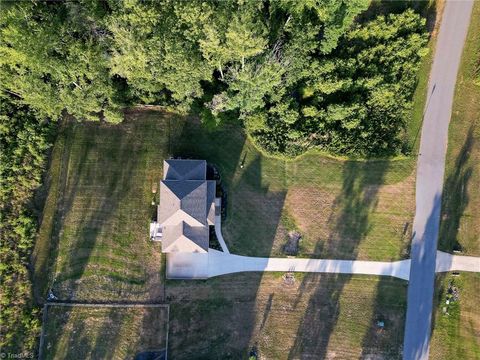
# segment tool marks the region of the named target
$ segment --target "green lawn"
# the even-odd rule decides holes
[[[88,301],[117,300],[158,301],[163,299],[160,246],[151,242],[148,235],[148,226],[154,210],[151,204],[153,197],[151,185],[158,182],[162,168],[161,161],[168,153],[168,133],[169,115],[145,112],[137,119],[135,113],[128,115],[130,120],[120,126],[101,124],[69,123],[59,137],[53,154],[51,167],[52,179],[35,252],[36,277],[38,282],[37,294],[45,297],[46,289],[51,286],[58,298]],[[48,253],[53,261],[48,264],[42,260]]]
[[[112,307],[106,308],[77,306],[73,307],[56,305],[48,307],[47,320],[44,326],[44,339],[41,360],[66,359],[72,360],[101,359],[133,359],[135,355],[147,351],[154,351],[161,352],[165,351],[167,342],[168,316],[168,307]]]
[[[443,251],[451,251],[455,249],[461,249],[466,254],[480,256],[480,161],[480,86],[473,83],[474,74],[479,65],[480,49],[480,2],[475,2],[469,31],[458,76],[449,133],[449,139],[447,155],[442,217],[439,246]]]
[[[167,286],[167,295],[171,305],[169,348],[171,356],[176,359],[245,359],[252,348],[256,348],[261,359],[322,358],[356,359],[377,356],[387,359],[400,359],[403,340],[407,283],[398,279],[367,276],[356,276],[325,274],[295,274],[294,284],[286,284],[280,273],[245,273],[219,277],[204,281],[168,281]],[[377,320],[384,321],[385,327],[382,331],[376,327]]]
[[[284,256],[283,249],[289,230],[298,230],[303,235],[299,256],[316,257],[356,258],[378,260],[397,259],[405,255],[414,211],[414,176],[415,160],[411,158],[386,160],[354,161],[335,159],[314,151],[294,159],[285,159],[267,156],[257,151],[250,141],[244,137],[238,127],[231,125],[212,131],[205,131],[199,123],[187,122],[182,130],[182,135],[176,145],[175,154],[203,158],[219,167],[228,193],[228,215],[223,227],[224,236],[231,250],[236,253],[255,256]]]
[[[152,188],[161,179],[163,159],[173,156],[204,158],[219,168],[227,194],[227,216],[223,230],[229,246],[234,253],[258,256],[285,256],[283,249],[289,230],[299,230],[303,237],[298,256],[382,260],[398,259],[405,256],[414,209],[414,159],[351,161],[335,159],[313,151],[291,161],[265,156],[256,150],[238,125],[229,124],[210,131],[196,121],[156,110],[137,110],[127,112],[125,122],[119,125],[70,123],[65,126],[58,139],[52,158],[49,193],[35,253],[37,293],[42,297],[51,285],[58,298],[90,301],[124,299],[140,301],[161,300],[163,296],[160,246],[148,241],[148,224],[154,212]]]
[[[437,307],[434,320],[433,332],[431,342],[431,359],[437,360],[456,359],[480,359],[480,310],[478,306],[478,297],[480,293],[480,274],[476,273],[462,273],[457,278],[450,275],[437,275],[435,300]],[[459,300],[446,305],[448,287],[451,282],[459,289]],[[443,313],[444,306],[448,314]]]

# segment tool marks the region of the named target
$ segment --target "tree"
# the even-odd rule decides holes
[[[108,55],[105,40],[105,32],[102,25],[87,6],[82,4],[64,3],[53,6],[40,2],[9,6],[1,15],[0,50],[2,57],[0,68],[3,88],[45,116],[56,118],[60,116],[63,110],[80,119],[96,120],[104,109],[108,109],[110,116],[105,119],[116,123],[121,120],[120,113],[116,111],[119,105],[115,100],[115,91],[108,73]],[[71,16],[73,11],[76,16]]]
[[[286,80],[292,91],[287,89],[275,103],[267,106],[275,108],[277,101],[283,105],[288,104],[292,110],[300,109],[298,119],[294,121],[292,116],[274,114],[270,111],[268,117],[274,117],[275,121],[267,119],[264,124],[271,124],[271,131],[255,130],[252,135],[263,138],[257,141],[265,146],[269,140],[275,138],[274,146],[268,148],[291,152],[304,151],[305,147],[318,146],[330,151],[339,153],[384,154],[398,153],[404,146],[402,141],[411,100],[414,91],[419,59],[426,54],[426,44],[427,40],[425,20],[410,10],[403,13],[379,17],[371,21],[357,24],[341,37],[339,46],[330,54],[321,56],[307,55],[310,61],[297,68],[297,82]],[[272,131],[283,131],[287,133],[282,137],[283,145],[278,143],[279,136],[273,137]],[[278,121],[282,121],[284,125],[277,125]]]

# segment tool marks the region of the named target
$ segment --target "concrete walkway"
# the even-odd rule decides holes
[[[416,193],[416,211],[413,226],[413,236],[411,248],[411,270],[407,301],[407,309],[403,353],[403,360],[428,359],[431,327],[437,248],[446,153],[448,138],[448,131],[458,70],[465,40],[469,25],[473,0],[456,1],[447,0],[441,23],[429,81],[428,97],[424,114],[417,170]]]
[[[227,254],[230,254],[222,233],[221,228],[221,199],[216,197],[215,202],[216,213],[215,216],[215,233],[223,252]]]

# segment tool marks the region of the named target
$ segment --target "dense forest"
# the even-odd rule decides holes
[[[65,111],[80,120],[122,121],[122,107],[135,103],[158,104],[180,111],[197,113],[206,121],[220,122],[229,118],[240,118],[255,141],[269,152],[297,154],[311,147],[319,147],[332,153],[366,155],[388,155],[408,151],[404,131],[420,58],[426,53],[427,31],[424,19],[405,5],[395,12],[369,11],[369,0],[275,1],[86,1],[26,2],[3,5],[0,38],[2,88],[45,117],[58,118]]]
[[[39,186],[57,121],[68,114],[80,121],[103,121],[117,123],[123,120],[122,109],[133,104],[157,104],[178,112],[196,114],[205,122],[217,125],[238,118],[255,143],[268,152],[295,155],[313,147],[337,154],[364,156],[383,156],[409,152],[406,129],[420,58],[425,55],[428,36],[425,20],[409,1],[399,2],[394,6],[371,5],[369,0],[342,0],[305,1],[292,0],[156,1],[78,0],[74,1],[40,1],[2,2],[0,16],[0,182],[0,274],[1,284],[0,346],[7,349],[32,350],[39,327],[38,310],[33,306],[28,269],[29,258],[35,237],[36,217],[29,204],[35,189]]]

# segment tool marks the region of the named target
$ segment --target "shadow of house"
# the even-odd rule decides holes
[[[325,250],[328,254],[338,248],[356,258],[358,246],[367,234],[369,229],[369,216],[376,206],[379,185],[383,183],[384,177],[389,168],[389,162],[385,160],[385,166],[373,174],[369,172],[369,162],[347,161],[344,166],[343,173],[343,182],[341,194],[337,197],[332,207],[331,221],[335,224],[328,239],[318,245],[318,252]],[[308,302],[307,309],[298,329],[294,344],[289,353],[289,358],[305,358],[314,357],[318,359],[327,359],[329,354],[328,347],[332,335],[340,316],[340,301],[344,287],[351,280],[351,275],[315,274],[306,274],[300,287],[297,303],[299,303],[304,289],[315,288]],[[326,280],[328,288],[322,283]]]

